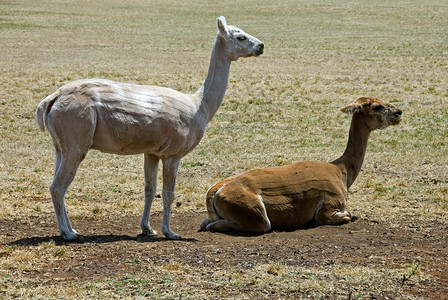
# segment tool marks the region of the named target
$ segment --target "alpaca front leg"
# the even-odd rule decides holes
[[[169,239],[181,239],[181,236],[171,230],[170,227],[171,207],[174,200],[174,193],[176,178],[180,161],[180,159],[174,158],[168,158],[163,161],[163,187],[162,191],[163,205],[163,212],[162,231],[165,236]]]
[[[350,212],[346,211],[332,211],[334,212],[329,212],[326,214],[316,214],[315,219],[318,225],[331,225],[344,224],[349,223],[351,219],[351,215]]]
[[[157,178],[159,158],[155,156],[151,155],[145,154],[144,159],[144,164],[145,186],[145,199],[144,210],[142,216],[140,225],[142,230],[142,234],[148,236],[154,236],[158,233],[150,227],[150,212],[152,204],[154,198],[156,193],[157,183]]]
[[[347,211],[339,211],[334,214],[333,219],[336,225],[337,224],[342,224],[349,223],[351,219],[351,213]]]
[[[318,225],[333,225],[349,223],[351,219],[351,213],[345,210],[346,206],[346,199],[344,195],[337,195],[333,197],[326,195],[321,198],[316,211],[315,216],[315,220]]]

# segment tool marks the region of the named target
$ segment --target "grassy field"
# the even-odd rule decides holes
[[[242,59],[232,64],[229,84],[223,104],[208,126],[205,136],[196,149],[182,160],[176,188],[175,212],[205,212],[204,192],[213,184],[230,175],[254,168],[282,165],[301,160],[332,160],[344,151],[350,119],[338,110],[362,96],[372,96],[394,104],[403,110],[403,121],[400,125],[372,133],[362,173],[351,189],[348,209],[360,219],[374,219],[394,227],[423,224],[429,228],[434,222],[448,225],[448,3],[444,1],[292,1],[137,1],[0,1],[0,220],[32,219],[42,214],[54,214],[48,189],[52,179],[54,158],[52,142],[48,134],[40,134],[34,120],[34,111],[40,101],[66,82],[80,78],[97,77],[142,84],[162,85],[188,93],[196,91],[205,79],[218,16],[225,15],[228,23],[239,26],[265,43],[265,53],[258,58]],[[117,215],[140,215],[143,205],[143,156],[119,156],[90,151],[67,194],[69,216],[75,220],[87,217],[112,222]],[[48,255],[53,260],[70,252],[70,245],[62,247],[47,243],[38,247],[22,249],[0,244],[0,297],[88,297],[76,293],[77,287],[89,288],[90,296],[100,298],[117,287],[105,276],[92,284],[88,280],[70,283],[72,294],[47,282],[21,280]],[[376,271],[359,266],[353,270],[354,281],[368,272],[374,281],[381,278]],[[325,295],[316,282],[311,294],[315,299]],[[155,212],[163,210],[160,199],[152,206]],[[133,297],[125,284],[121,295]],[[58,235],[55,222],[49,235]],[[206,297],[199,285],[194,293]],[[2,240],[7,236],[6,229],[0,228]],[[337,276],[323,277],[327,280],[337,282]],[[153,298],[174,296],[150,294]],[[229,276],[228,281],[234,283],[236,277]],[[340,268],[333,272],[349,272]],[[51,293],[44,290],[52,285]],[[171,288],[183,288],[167,284]]]

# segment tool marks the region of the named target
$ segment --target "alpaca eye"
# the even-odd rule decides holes
[[[236,38],[239,39],[237,40],[243,41],[247,38],[244,36],[240,36]]]
[[[384,106],[378,105],[374,105],[373,108],[374,111],[380,111],[383,107]]]

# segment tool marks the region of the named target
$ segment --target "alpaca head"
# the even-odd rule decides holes
[[[371,131],[377,129],[383,129],[391,125],[397,125],[401,120],[402,111],[398,108],[391,104],[385,103],[379,99],[368,97],[361,97],[353,104],[347,106],[341,109],[341,111],[346,113],[353,114],[362,114],[365,119],[366,124]]]
[[[225,50],[228,57],[231,61],[236,61],[238,58],[243,57],[259,56],[263,53],[264,45],[261,41],[254,37],[246,33],[241,29],[235,26],[227,25],[225,18],[222,16],[217,19],[218,36],[225,44]]]

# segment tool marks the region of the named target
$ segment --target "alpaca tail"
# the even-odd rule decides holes
[[[46,118],[54,103],[58,97],[60,93],[58,91],[48,96],[40,102],[38,106],[37,107],[35,114],[35,120],[41,132],[46,130],[47,126]]]

